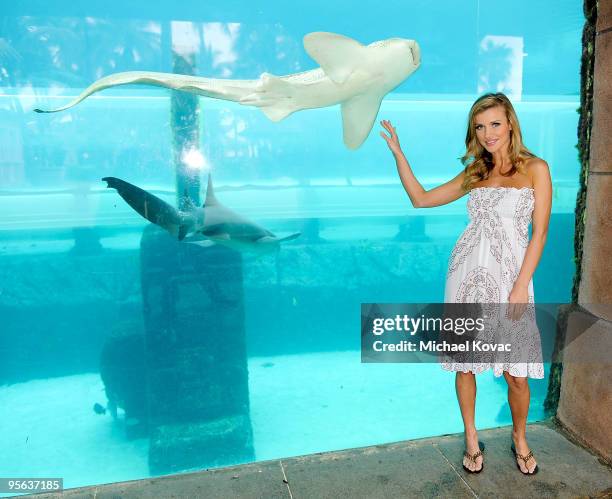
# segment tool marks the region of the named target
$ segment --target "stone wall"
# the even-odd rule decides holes
[[[610,354],[612,350],[612,247],[609,242],[612,232],[612,138],[610,131],[612,117],[612,0],[601,0],[597,3],[587,0],[585,6],[586,21],[592,20],[595,27],[594,45],[584,47],[585,51],[594,50],[592,119],[587,108],[582,109],[584,120],[593,119],[590,131],[590,147],[582,157],[585,168],[586,204],[584,218],[584,233],[582,237],[580,276],[578,291],[578,303],[585,310],[575,312],[569,317],[563,365],[563,372],[557,418],[574,436],[608,461],[612,462],[612,387],[610,381]],[[593,325],[582,335],[579,347],[572,340],[572,324],[579,324],[586,311],[597,318]],[[604,352],[604,362],[594,354]],[[589,91],[583,80],[582,92]]]

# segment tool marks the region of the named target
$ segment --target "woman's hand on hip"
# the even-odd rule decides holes
[[[389,134],[388,136],[385,132],[381,130],[380,134],[387,143],[389,148],[393,154],[398,154],[402,153],[401,148],[397,134],[395,130],[390,121],[386,120],[382,120],[380,123],[383,127]]]

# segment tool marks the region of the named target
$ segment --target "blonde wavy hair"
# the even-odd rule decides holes
[[[478,141],[475,128],[475,117],[482,112],[491,108],[500,106],[505,110],[506,118],[511,126],[510,135],[510,142],[508,146],[509,155],[512,166],[510,170],[502,175],[510,177],[517,172],[524,173],[525,161],[536,156],[524,146],[519,123],[516,113],[508,97],[502,93],[487,93],[478,98],[472,106],[469,113],[467,130],[465,142],[466,146],[466,151],[461,160],[465,167],[465,175],[462,187],[465,191],[469,191],[475,183],[487,179],[494,166],[492,154],[487,151]]]

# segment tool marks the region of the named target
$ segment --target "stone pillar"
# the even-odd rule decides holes
[[[582,245],[581,276],[578,291],[578,303],[590,316],[588,327],[584,328],[586,314],[578,310],[569,317],[560,394],[557,418],[573,435],[608,461],[612,461],[612,386],[610,382],[612,345],[612,228],[612,136],[610,132],[612,124],[612,0],[599,0],[595,29],[594,46],[585,46],[584,50],[594,50],[592,125],[590,131],[590,146],[587,159],[586,204]],[[594,2],[587,0],[584,6],[588,16],[590,4],[594,9]],[[576,331],[580,331],[580,341],[576,342]],[[591,110],[582,108],[583,117]]]
[[[244,321],[242,258],[239,253],[221,246],[203,247],[177,241],[157,226],[151,225],[145,229],[141,242],[141,275],[144,313],[148,411],[150,432],[149,466],[152,474],[161,474],[248,462],[254,459],[249,407],[247,356]]]

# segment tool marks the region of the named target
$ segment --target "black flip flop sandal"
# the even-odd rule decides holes
[[[529,459],[534,458],[532,451],[531,451],[525,456],[517,453],[514,443],[511,444],[511,450],[515,458],[515,463],[516,463],[517,467],[522,474],[530,476],[536,474],[539,470],[537,463],[532,473],[526,473],[522,471],[519,464],[516,460],[518,458],[524,461],[526,468],[528,463]]]
[[[466,449],[463,455],[475,463],[478,456],[482,456],[485,449],[484,443],[479,441],[479,451],[473,454],[469,454]],[[477,474],[481,472],[484,468],[484,460],[479,470],[471,470],[463,464],[462,465],[465,471],[472,474]]]

